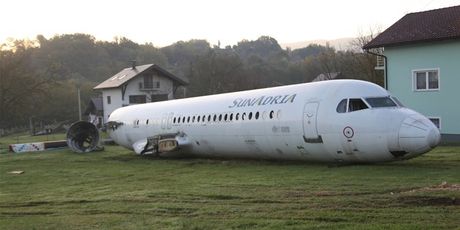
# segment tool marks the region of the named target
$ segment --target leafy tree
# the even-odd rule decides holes
[[[306,58],[311,56],[316,57],[320,54],[323,53],[332,52],[330,51],[335,52],[335,51],[332,47],[319,45],[317,44],[311,44],[306,47],[293,50],[290,54],[291,58],[291,61],[296,62],[302,61]]]
[[[202,95],[206,95],[240,90],[242,85],[244,85],[245,80],[242,75],[242,63],[238,56],[231,51],[216,48],[211,50],[206,54],[198,57],[192,63],[190,68],[188,77],[189,77],[191,84],[189,88],[191,95],[195,96]]]
[[[38,95],[43,95],[47,89],[46,87],[52,78],[40,77],[30,70],[31,56],[31,51],[34,49],[28,48],[27,44],[22,41],[15,41],[14,50],[0,50],[0,128],[8,128],[23,123],[27,121],[27,117],[34,114],[34,107],[41,102],[35,97]]]

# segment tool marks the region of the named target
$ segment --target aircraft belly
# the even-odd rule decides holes
[[[303,146],[302,142],[301,134],[296,135],[218,135],[202,135],[195,138],[192,137],[192,147],[189,149],[192,154],[200,156],[221,157],[253,158],[268,159],[303,160],[325,161],[331,159],[324,151],[324,147],[319,144],[311,144]],[[299,146],[303,147],[304,151],[299,151]]]

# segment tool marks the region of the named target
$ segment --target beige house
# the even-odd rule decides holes
[[[104,117],[103,122],[105,123],[112,112],[116,109],[125,106],[136,104],[174,99],[174,94],[178,87],[188,85],[188,81],[180,78],[167,71],[155,64],[150,64],[138,66],[137,67],[134,62],[132,67],[126,68],[95,87],[94,90],[102,90],[103,111]]]

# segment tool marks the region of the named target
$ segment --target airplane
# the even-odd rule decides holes
[[[139,154],[153,154],[157,155],[176,154],[186,154],[202,157],[274,159],[338,163],[371,163],[410,159],[422,155],[437,146],[441,139],[439,129],[427,118],[419,113],[404,106],[386,90],[373,83],[357,80],[331,80],[220,94],[135,105],[119,108],[110,114],[107,124],[107,129],[111,138],[118,144]],[[99,137],[97,128],[89,122],[80,121],[71,126],[67,134],[67,141],[70,148],[77,152],[87,152],[96,148]]]

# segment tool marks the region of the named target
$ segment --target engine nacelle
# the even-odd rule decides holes
[[[66,137],[68,147],[75,152],[79,153],[90,152],[98,148],[99,140],[99,132],[95,125],[89,122],[85,121],[80,121],[73,123],[67,132]]]

